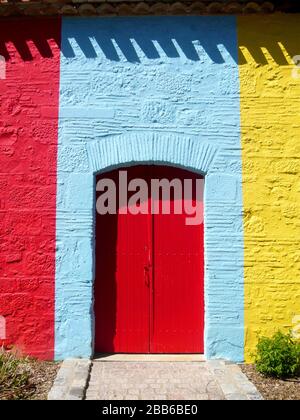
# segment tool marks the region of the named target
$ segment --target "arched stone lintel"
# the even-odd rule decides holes
[[[181,135],[160,135],[156,133],[146,133],[123,136],[117,136],[91,142],[88,146],[88,153],[90,166],[94,174],[120,166],[124,165],[129,166],[136,163],[152,164],[152,163],[176,166],[198,172],[205,176],[208,173],[218,149],[207,142],[198,139]]]

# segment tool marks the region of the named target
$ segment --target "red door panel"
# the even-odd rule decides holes
[[[199,225],[186,225],[187,214],[174,214],[174,195],[171,195],[171,214],[159,214],[154,216],[153,231],[153,265],[154,269],[153,284],[153,326],[151,348],[151,353],[203,353],[204,307],[203,270],[204,266],[203,239],[203,222]],[[175,168],[154,168],[155,178],[172,180],[176,178],[181,179],[193,179],[193,193],[189,200],[191,204],[196,205],[195,182],[197,176],[189,172],[181,171]],[[203,202],[198,204],[203,217]]]
[[[150,298],[148,279],[148,273],[144,270],[149,264],[149,251],[151,247],[151,215],[142,215],[120,214],[114,215],[97,215],[96,226],[96,272],[95,295],[95,312],[96,326],[95,348],[97,352],[108,353],[149,353]],[[128,182],[132,178],[144,178],[143,168],[135,167],[128,172]],[[104,174],[104,178],[113,179],[118,186],[118,172]]]
[[[204,307],[203,287],[204,281],[203,224],[191,226],[185,224],[187,214],[174,214],[174,193],[170,198],[171,214],[137,214],[96,215],[96,263],[95,308],[96,327],[95,352],[122,353],[203,353]],[[147,166],[126,168],[129,181],[138,177],[147,181],[149,192],[146,205],[151,204],[151,179],[196,179],[196,175],[176,168]],[[96,179],[106,178],[113,179],[118,187],[119,170],[102,175]],[[195,205],[195,182],[193,194],[188,200]]]

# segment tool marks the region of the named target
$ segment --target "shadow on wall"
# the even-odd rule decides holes
[[[39,25],[33,22],[32,23],[30,30],[28,30],[28,20],[24,19],[23,21],[11,19],[0,23],[0,55],[4,57],[7,61],[12,60],[16,52],[25,61],[31,61],[39,55],[44,58],[51,58],[54,56],[53,52],[53,48],[60,48],[61,41],[59,36],[57,38],[57,19],[50,19],[45,22],[39,21]],[[50,24],[52,20],[53,25]]]
[[[232,29],[238,25],[233,18],[212,17],[210,25],[208,16],[206,19],[207,32],[203,26],[197,31],[197,17],[169,17],[166,27],[161,24],[161,18],[140,18],[146,20],[151,19],[154,24],[151,32],[148,25],[133,25],[130,19],[140,19],[138,18],[114,18],[116,25],[105,24],[100,30],[91,19],[91,26],[85,25],[85,31],[80,31],[77,24],[68,25],[68,37],[60,46],[60,39],[53,39],[53,32],[50,25],[45,25],[44,30],[38,32],[34,28],[28,32],[28,26],[18,22],[18,31],[14,30],[13,20],[11,24],[12,31],[1,32],[0,43],[0,54],[8,60],[12,58],[12,51],[16,50],[25,62],[33,59],[32,48],[36,49],[43,58],[52,58],[51,44],[54,40],[65,58],[74,58],[79,47],[86,58],[96,58],[100,49],[107,59],[116,62],[126,59],[129,63],[140,63],[140,50],[149,59],[159,59],[162,55],[172,58],[183,56],[192,61],[198,61],[202,59],[201,55],[206,54],[213,63],[220,64],[225,63],[226,59],[225,54],[229,54],[236,63],[240,65],[247,64],[247,57],[251,56],[253,61],[261,65],[268,65],[271,57],[279,65],[290,65],[289,59],[299,54],[299,47],[296,39],[291,38],[285,15],[281,26],[278,20],[278,36],[268,36],[267,32],[262,32],[260,36],[255,29],[255,19],[254,17],[253,34],[255,33],[255,43],[251,42],[251,32],[247,41],[238,46],[238,52],[232,41],[232,36],[236,36],[236,31]],[[224,19],[218,23],[228,26],[228,30],[218,30],[217,19]],[[126,19],[127,25],[122,24],[121,19]],[[267,20],[275,18],[266,17],[266,29],[268,25]],[[191,23],[187,24],[187,19],[192,19]],[[74,26],[74,35],[71,31]],[[84,20],[78,20],[79,24]]]

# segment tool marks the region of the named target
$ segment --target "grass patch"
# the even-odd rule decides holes
[[[28,359],[24,358],[18,358],[16,354],[12,352],[5,351],[0,349],[0,399],[9,399],[18,400],[27,398],[34,394],[35,390],[33,385],[30,380],[30,372]]]
[[[46,361],[41,361],[29,358],[20,357],[15,351],[6,351],[0,348],[0,400],[45,400],[52,385],[60,365],[57,363]]]

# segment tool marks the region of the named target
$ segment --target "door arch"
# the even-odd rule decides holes
[[[76,146],[76,152],[70,154],[70,147],[60,146],[58,154],[58,170],[56,235],[56,282],[55,329],[55,358],[59,360],[69,357],[92,357],[94,350],[94,317],[93,288],[95,276],[95,176],[100,173],[124,166],[143,164],[161,164],[179,167],[205,175],[205,281],[205,358],[217,357],[235,361],[244,361],[244,254],[242,184],[242,178],[239,152],[228,148],[228,143],[224,143],[221,137],[216,142],[202,137],[168,133],[156,133],[152,131],[140,133],[129,132],[118,136],[110,136],[100,139],[95,136],[82,147]]]
[[[204,353],[204,248],[203,207],[203,176],[181,169],[172,167],[147,165],[118,169],[98,176],[96,181],[98,187],[97,200],[103,205],[102,197],[108,198],[107,192],[112,180],[116,188],[110,192],[116,194],[117,207],[110,205],[110,213],[96,215],[96,246],[95,315],[95,351],[103,353]],[[140,197],[139,203],[140,209],[139,215],[134,208],[136,191],[128,191],[125,205],[124,200],[124,188],[136,190],[130,186],[136,184],[138,179],[147,190]],[[98,208],[101,213],[109,210]],[[123,189],[120,197],[119,186]]]

